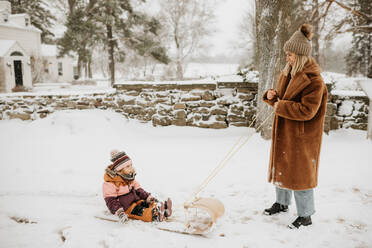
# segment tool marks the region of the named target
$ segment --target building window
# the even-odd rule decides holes
[[[23,56],[23,54],[21,52],[15,51],[11,53],[10,56]]]
[[[48,74],[49,73],[48,62],[48,61],[44,59],[43,62],[43,64],[44,72]]]
[[[30,19],[29,18],[25,18],[25,26],[29,26],[30,23]]]
[[[58,75],[61,76],[63,75],[63,67],[62,62],[58,62]]]
[[[3,13],[3,18],[4,22],[8,22],[8,18],[9,18],[8,14],[6,13],[7,12]]]
[[[78,71],[78,67],[76,66],[74,66],[73,69],[73,76],[76,81],[79,77]]]

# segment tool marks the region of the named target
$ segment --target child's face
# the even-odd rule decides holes
[[[135,171],[132,165],[132,164],[131,160],[130,163],[127,164],[119,173],[126,175],[134,173]]]

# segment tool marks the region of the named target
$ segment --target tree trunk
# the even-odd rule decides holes
[[[368,49],[369,55],[367,53],[367,76],[368,78],[372,78],[372,55],[371,57],[372,53],[372,34],[369,35]],[[370,107],[369,112],[370,110],[370,115],[372,115],[372,111]],[[370,101],[372,101],[371,99]],[[371,107],[371,104],[370,105]],[[371,124],[372,126],[372,123]]]
[[[92,75],[91,62],[92,64],[92,56],[90,55],[88,59],[88,78],[91,79],[93,78]]]
[[[146,77],[147,65],[147,60],[145,56],[144,59],[144,67],[143,76]]]
[[[319,7],[318,0],[313,0],[312,10],[315,11],[314,20],[312,23],[313,28],[313,32],[312,45],[313,43],[312,55],[318,63],[320,63],[319,58],[319,37],[320,39],[319,30],[319,22],[320,20],[318,19],[319,13]]]
[[[258,61],[259,79],[257,103],[258,106],[257,113],[262,110],[257,118],[256,125],[256,130],[261,132],[261,136],[266,139],[271,139],[272,115],[267,121],[266,119],[273,111],[271,107],[266,104],[261,100],[263,94],[267,89],[274,88],[281,70],[285,65],[285,54],[283,50],[284,43],[290,38],[290,34],[288,32],[288,27],[291,22],[290,17],[290,13],[292,0],[256,0],[256,37]]]
[[[84,64],[84,79],[88,78],[88,64],[86,61]]]
[[[177,79],[182,80],[183,78],[183,73],[182,62],[178,60],[176,63],[176,67],[177,65],[176,69],[177,75]]]
[[[152,76],[154,76],[154,74],[156,67],[156,63],[155,63],[152,68],[151,71]]]
[[[109,48],[108,50],[109,54],[109,65],[111,81],[111,86],[113,86],[115,82],[115,68],[114,53],[114,49],[115,43],[113,39],[112,30],[112,26],[108,24],[106,26],[107,32],[107,36]]]
[[[78,56],[78,62],[77,66],[78,74],[78,78],[81,78],[82,65],[82,61],[80,53]]]
[[[106,67],[107,65],[101,62],[98,64],[100,64],[101,72],[102,72],[103,78],[106,78]]]
[[[68,0],[69,10],[70,15],[72,13],[74,9],[76,4],[76,0]]]

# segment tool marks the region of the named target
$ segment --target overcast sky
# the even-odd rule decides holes
[[[217,6],[216,13],[216,33],[211,37],[213,45],[211,49],[211,54],[228,53],[232,52],[233,42],[238,39],[239,30],[239,26],[242,22],[243,14],[248,10],[250,6],[248,2],[254,0],[224,0]]]
[[[216,18],[214,26],[217,32],[207,40],[210,44],[208,54],[213,55],[224,53],[231,53],[233,49],[232,48],[232,42],[238,38],[239,26],[242,21],[243,15],[246,10],[250,7],[254,6],[254,0],[218,0],[219,4],[215,6],[215,10]],[[160,10],[159,4],[157,2],[162,0],[157,0],[155,1],[148,1],[145,5],[146,11],[154,14]]]
[[[207,39],[208,43],[208,54],[210,55],[225,54],[232,55],[240,52],[235,49],[233,49],[234,43],[239,37],[239,26],[242,22],[243,15],[249,8],[254,7],[254,0],[218,0],[219,2],[215,9],[216,19],[214,25],[216,30],[215,34]],[[158,3],[159,0],[154,0],[152,1],[147,1],[143,6],[148,13],[154,14],[160,11],[160,7]],[[65,27],[60,23],[54,27],[53,31],[57,37],[61,37],[65,31]],[[52,7],[51,10],[54,14],[62,15],[62,13],[58,12],[56,8]],[[61,22],[65,19],[61,18]]]

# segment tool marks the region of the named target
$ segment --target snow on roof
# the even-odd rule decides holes
[[[19,29],[31,31],[41,33],[43,32],[41,31],[37,28],[31,25],[30,25],[26,27],[27,26],[22,26],[16,23],[9,19],[6,23],[0,23],[0,27],[1,26]]]
[[[0,56],[4,56],[9,50],[16,42],[15,40],[0,40]]]
[[[17,14],[12,14],[9,16],[10,18],[13,17],[24,16],[28,16],[28,14],[26,13],[19,13]]]
[[[41,52],[42,56],[49,57],[57,56],[58,50],[56,45],[53,45],[41,44]]]

